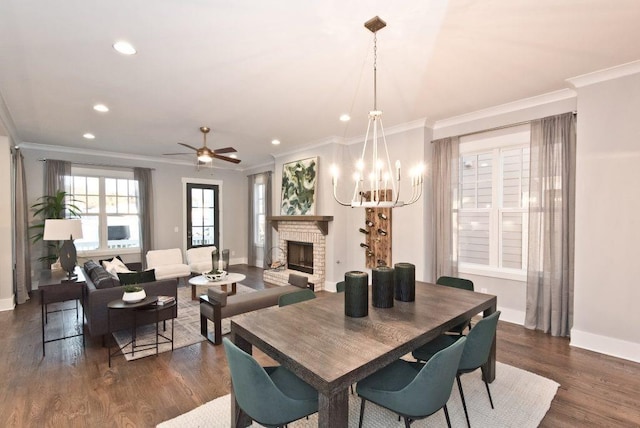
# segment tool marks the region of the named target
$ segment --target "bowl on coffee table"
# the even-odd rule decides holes
[[[215,271],[214,270],[207,272],[203,272],[202,274],[207,280],[212,282],[219,281],[223,279],[227,276],[227,272],[223,270],[217,270]]]

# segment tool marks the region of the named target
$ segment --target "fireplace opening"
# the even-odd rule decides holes
[[[304,273],[313,274],[313,243],[291,241],[287,241],[287,264],[289,269],[299,271]]]

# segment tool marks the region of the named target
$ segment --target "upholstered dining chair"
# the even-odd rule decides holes
[[[442,276],[437,279],[436,284],[450,287],[474,291],[474,285],[472,281],[466,279],[454,277],[446,276]],[[471,329],[471,321],[470,319],[460,324],[453,327],[450,332],[462,335],[464,331],[467,327]]]
[[[337,283],[336,284],[336,292],[340,293],[345,291],[345,281],[341,281]]]
[[[494,407],[489,387],[485,377],[485,371],[484,366],[488,360],[494,338],[496,333],[497,324],[501,311],[496,312],[480,320],[470,331],[466,337],[466,344],[459,365],[456,376],[456,380],[462,401],[468,427],[470,427],[470,423],[460,376],[463,374],[473,372],[480,367],[492,410]],[[461,336],[445,335],[440,336],[434,340],[413,351],[412,354],[418,361],[428,361],[436,355],[439,351],[448,347],[460,340]]]
[[[297,303],[308,300],[315,299],[316,297],[315,293],[309,289],[301,289],[300,291],[296,291],[279,296],[278,303],[279,307],[287,306],[288,305]]]
[[[451,427],[449,415],[446,404],[449,399],[466,338],[462,337],[449,347],[442,350],[431,358],[426,364],[398,360],[385,367],[357,383],[356,392],[362,399],[361,404],[359,427],[362,427],[365,405],[366,401],[370,401],[394,412],[404,418],[405,428],[409,428],[411,422],[428,417],[443,408],[448,426]]]
[[[280,427],[318,411],[318,394],[315,389],[281,366],[273,367],[261,367],[254,358],[239,348],[227,338],[222,338],[231,375],[233,388],[236,400],[240,408],[251,418],[260,424],[269,427]]]

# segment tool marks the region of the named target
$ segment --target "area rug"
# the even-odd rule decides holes
[[[498,362],[496,366],[496,379],[490,386],[495,408],[491,409],[487,394],[479,371],[461,376],[471,424],[475,427],[515,427],[520,428],[537,427],[548,410],[559,385],[554,381],[526,371]],[[211,401],[189,412],[159,424],[159,428],[197,427],[224,428],[228,427],[230,422],[230,396],[227,395]],[[363,426],[376,428],[403,427],[404,423],[400,421],[394,413],[368,402],[365,409]],[[453,426],[466,426],[465,416],[457,387],[455,383],[447,406]],[[447,427],[444,412],[440,411],[428,418],[414,422],[411,427]],[[350,395],[349,410],[349,427],[357,427],[361,400],[355,395]],[[292,427],[317,427],[317,413],[306,419],[299,420],[287,426]],[[254,423],[254,427],[262,426]]]
[[[206,340],[200,333],[200,319],[199,300],[191,300],[191,287],[178,287],[178,316],[174,321],[174,349],[185,347]],[[137,344],[155,344],[155,324],[137,327]],[[131,332],[127,330],[123,330],[114,333],[114,337],[120,347],[131,341]],[[133,356],[129,353],[124,355],[128,361],[134,360],[155,354],[155,347],[140,351],[137,350]],[[237,284],[237,293],[241,294],[255,291],[251,288],[241,284]],[[158,351],[160,353],[172,350],[170,343],[160,343]],[[230,321],[225,319],[223,322],[223,334],[229,333],[230,328]],[[171,337],[170,325],[170,321],[167,321],[167,331],[162,333],[162,324],[159,325],[160,332],[166,336]],[[206,287],[198,287],[198,294],[206,292]],[[124,352],[130,352],[131,348],[129,345]],[[212,324],[209,329],[213,328]],[[160,342],[164,339],[160,338]]]

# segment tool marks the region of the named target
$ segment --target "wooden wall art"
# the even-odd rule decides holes
[[[366,264],[366,268],[374,268],[378,266],[392,266],[392,208],[365,208],[365,224],[358,230],[365,236],[365,242],[359,244],[364,251]],[[391,198],[391,189],[386,189],[387,197]],[[367,200],[370,196],[370,192],[365,192],[364,196]]]

